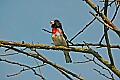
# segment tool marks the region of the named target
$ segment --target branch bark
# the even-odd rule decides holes
[[[118,30],[118,29],[106,16],[99,10],[98,9],[91,1],[92,0],[83,0],[93,9],[94,9],[95,12],[99,14],[99,15],[103,20],[104,21],[110,26],[114,29],[111,29],[116,32],[120,38],[120,30]]]
[[[22,51],[15,48],[12,47],[23,47],[30,48],[40,49],[44,49],[49,50],[49,49],[56,50],[65,50],[69,51],[78,52],[84,53],[91,54],[95,57],[106,66],[120,78],[120,72],[115,66],[111,65],[108,61],[103,58],[101,58],[103,57],[99,55],[99,53],[90,48],[86,49],[87,48],[75,48],[73,47],[69,48],[62,46],[51,46],[40,44],[31,44],[19,42],[10,42],[2,40],[0,40],[0,47],[3,47],[8,48],[14,50],[18,52],[20,52]],[[51,65],[57,68],[59,68],[67,72],[68,73],[73,75],[81,79],[84,79],[79,76],[73,73],[68,71],[69,70],[64,69],[56,64],[54,64],[48,60],[42,59],[38,57],[39,56],[31,53],[23,52],[22,53],[35,58]],[[11,47],[9,46],[13,46]]]
[[[41,56],[42,58],[39,57],[40,55],[29,52],[26,52],[22,50],[19,50],[20,49],[14,48],[16,46],[17,48],[19,43],[19,48],[21,46],[21,47],[25,47],[26,46],[27,48],[36,48],[37,49],[38,43],[36,47],[36,44],[33,45],[33,44],[25,44],[25,45],[22,44],[20,42],[10,42],[10,44],[9,45],[3,45],[3,44],[0,44],[0,47],[5,47],[5,48],[8,48],[12,50],[19,52],[19,53],[22,53],[28,56],[35,58],[43,62],[43,63],[46,63],[54,67],[55,68],[59,70],[59,69],[73,76],[72,76],[77,78],[81,80],[84,80],[80,75],[75,74],[76,73],[70,72],[70,71],[54,63],[52,63],[51,61],[45,58],[44,56]],[[39,45],[38,49],[55,49],[55,46],[53,47],[52,46],[44,46],[42,44]],[[10,44],[12,44],[12,46],[10,46]],[[57,47],[57,51],[59,48]],[[15,43],[15,46],[14,46],[14,43]],[[7,43],[7,41],[5,43]],[[46,47],[44,48],[44,47]],[[3,43],[4,43],[4,42]],[[8,42],[9,43],[9,42]],[[13,47],[14,46],[14,47]],[[40,46],[41,46],[41,47]],[[61,49],[62,49],[62,48]],[[63,48],[64,49],[64,48]]]
[[[108,28],[107,29],[106,25],[104,25],[104,29],[105,39],[107,45],[108,55],[112,66],[113,64],[114,66],[114,60],[112,55],[112,51],[111,51],[109,38],[108,33],[107,34]],[[107,18],[107,13],[108,5],[107,7],[108,3],[108,0],[105,0],[104,7],[105,7],[104,12],[104,14]],[[106,22],[105,20],[104,22]]]

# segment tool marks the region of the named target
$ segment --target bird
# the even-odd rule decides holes
[[[61,46],[70,47],[68,45],[67,38],[62,28],[62,25],[59,20],[55,19],[57,20],[51,20],[50,22],[52,30],[52,36],[53,44],[56,46]],[[67,63],[72,63],[72,61],[69,54],[69,51],[67,51],[63,50],[66,62]]]

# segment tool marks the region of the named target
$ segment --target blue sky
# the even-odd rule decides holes
[[[58,19],[60,20],[63,26],[63,28],[69,40],[79,31],[94,17],[89,13],[89,11],[93,11],[94,12],[86,3],[81,0],[0,0],[0,39],[10,41],[20,41],[18,42],[24,41],[27,43],[32,43],[32,41],[35,43],[39,43],[43,44],[52,45],[51,34],[42,31],[43,28],[50,30],[51,30],[50,23],[49,23],[51,20]],[[107,79],[103,77],[93,70],[93,68],[96,68],[107,74],[104,70],[97,66],[93,63],[92,62],[84,64],[66,64],[64,58],[64,57],[61,51],[57,51],[39,50],[40,54],[41,53],[47,58],[55,63],[60,65],[68,69],[69,70],[81,75],[81,76],[87,80],[93,79],[96,80],[103,80]],[[30,71],[27,71],[17,76],[8,78],[6,75],[15,73],[22,69],[23,68],[15,65],[11,65],[6,63],[0,62],[0,76],[1,80],[26,80],[30,79],[37,80],[40,78],[36,76]],[[85,31],[72,41],[75,43],[83,43],[83,41],[97,43],[100,39],[103,34],[103,26],[97,20],[89,26]],[[61,73],[52,67],[48,65],[41,68],[43,75],[44,76],[45,76],[47,80],[66,80],[66,78],[65,77],[61,75]],[[2,58],[10,60],[17,61],[21,63],[25,63],[25,64],[33,66],[36,65],[34,59],[21,54],[17,55],[8,57],[2,57]],[[109,30],[109,35],[111,44],[116,44],[120,45],[120,38],[113,31]],[[114,49],[112,49],[113,54],[117,68],[120,69],[120,50]],[[70,52],[73,61],[82,61],[86,60],[83,56],[83,54],[81,53]],[[94,49],[99,52],[102,56],[108,60],[109,60],[107,56],[107,50],[104,48],[97,49],[92,47]],[[114,19],[114,23],[120,30],[120,21],[119,23],[120,15],[120,10],[119,10],[115,20]],[[111,19],[113,15],[115,7],[113,4],[109,9],[108,15],[109,19]],[[98,2],[98,0],[92,0],[96,5],[100,5],[100,9],[101,7],[102,9],[103,3]],[[0,49],[0,53],[5,53],[4,49]],[[116,80],[119,78],[115,76]],[[87,55],[87,56],[92,57],[91,55]],[[10,53],[11,51],[7,52]],[[104,40],[103,43],[105,42]]]

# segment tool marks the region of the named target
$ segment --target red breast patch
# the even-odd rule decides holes
[[[52,28],[52,34],[55,34],[57,32],[57,28]]]

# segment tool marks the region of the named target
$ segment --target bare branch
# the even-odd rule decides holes
[[[93,23],[93,20],[94,22],[96,18],[95,18],[91,20],[82,30],[77,33],[74,37],[70,39],[70,42],[75,38],[81,33],[92,23]]]
[[[53,33],[52,32],[45,29],[41,29],[44,31],[49,33]]]
[[[118,29],[106,16],[100,11],[98,9],[91,1],[92,0],[84,0],[90,7],[94,9],[96,13],[98,13],[101,18],[110,26],[114,29],[111,29],[116,32],[120,38],[120,30],[118,30]]]
[[[101,40],[100,38],[99,44],[101,44],[104,38],[105,34],[103,34]],[[106,46],[107,48],[107,45]]]
[[[93,12],[89,11],[96,19],[97,17],[98,22],[99,21],[107,27],[113,30],[113,28],[103,21],[98,18]]]
[[[105,2],[105,0],[99,0],[99,2]],[[109,2],[112,2],[114,0],[109,0]]]
[[[24,64],[22,64],[15,62],[4,59],[1,59],[0,57],[0,61],[3,61],[8,63],[17,65],[21,66],[26,67],[34,72],[35,75],[39,76],[44,80],[46,79],[41,75],[36,73],[36,71],[31,67]],[[19,74],[23,71],[24,71],[24,69],[19,72],[15,74],[7,75],[8,77],[13,76],[15,76]]]
[[[9,46],[1,45],[0,46],[11,49],[12,50],[25,54],[25,55],[33,57],[43,62],[44,63],[46,63],[52,66],[57,69],[58,69],[58,68],[71,75],[74,77],[75,77],[81,80],[84,80],[82,77],[64,68],[58,65],[53,63],[49,60],[48,59],[44,59],[40,58],[38,54],[29,53],[22,50],[17,49]],[[32,48],[33,48],[33,47],[32,46]],[[43,49],[43,48],[42,47],[42,49]]]
[[[113,75],[109,69],[107,68],[106,68],[100,64],[95,61],[95,59],[93,59],[93,61],[96,65],[100,66],[100,67],[108,72],[112,78],[113,79],[114,79]]]
[[[104,22],[97,17],[94,13],[90,12],[92,15],[96,17],[99,21],[105,25],[104,28],[105,26],[104,30],[106,43],[107,43],[108,54],[112,65],[114,65],[114,63],[111,51],[110,46],[109,40],[108,37],[107,30],[108,28],[106,27],[112,28],[110,29],[114,29],[112,27],[105,23],[107,21]]]
[[[93,46],[100,47],[107,47],[107,45],[106,44],[94,43],[88,43],[89,46]],[[110,45],[110,48],[116,48],[120,49],[120,46],[118,45]],[[71,46],[87,46],[84,44],[71,44],[73,45],[68,45]]]
[[[104,29],[105,39],[107,45],[108,55],[112,66],[113,64],[114,66],[114,60],[112,55],[112,51],[111,51],[109,38],[107,31],[109,29],[105,26],[107,25],[104,25]],[[108,0],[105,0],[104,6],[105,6],[104,14],[107,18],[107,10],[108,6],[107,8],[108,2]],[[106,22],[105,19],[104,22]]]
[[[18,72],[14,74],[11,74],[7,75],[7,77],[16,76],[20,74],[24,71],[26,70],[24,68]]]
[[[73,80],[71,77],[62,70],[58,68],[59,71],[66,77],[70,80]]]
[[[42,74],[40,67],[38,67],[38,69],[40,73],[41,76]],[[38,66],[39,66],[39,65],[38,61],[34,58],[35,61]]]
[[[41,49],[45,49],[60,50],[65,50],[69,51],[80,52],[84,53],[91,54],[95,57],[101,62],[105,65],[119,77],[120,77],[120,72],[116,67],[111,65],[110,63],[109,65],[109,62],[103,58],[101,58],[103,57],[99,55],[98,52],[97,52],[90,48],[89,49],[81,48],[75,48],[71,47],[73,48],[69,48],[62,46],[47,46],[40,44],[28,44],[26,43],[22,44],[18,42],[10,42],[10,43],[6,41],[2,41],[4,40],[0,41],[0,46],[3,47],[11,49],[15,51],[20,52],[27,55],[35,58],[49,64],[57,69],[58,68],[62,69],[63,70],[67,73],[70,74],[75,77],[79,79],[84,79],[80,77],[80,76],[73,73],[69,71],[64,68],[57,65],[53,63],[48,60],[43,59],[38,56],[38,55],[26,52],[22,51],[24,50],[19,50],[15,48],[8,46],[7,45],[17,46],[21,47],[19,46],[23,47],[32,48]]]
[[[112,79],[113,80],[113,79],[107,76],[98,70],[94,68],[93,70],[94,70],[100,74],[101,75],[109,79]]]
[[[116,7],[116,8],[113,18],[112,17],[111,21],[112,23],[115,18],[117,14],[119,7],[120,6]]]
[[[108,79],[110,79],[114,80],[114,77],[110,70],[107,68],[106,68],[100,64],[95,61],[95,57],[92,58],[92,59],[88,57],[85,55],[83,56],[88,60],[81,62],[74,62],[77,63],[85,63],[93,61],[94,63],[100,67],[105,70],[110,74],[111,78]],[[104,75],[101,73],[101,72],[96,69],[99,73],[100,72],[100,74],[104,76],[108,78],[109,77],[104,74]]]
[[[9,54],[0,54],[0,56],[9,56],[19,54],[17,53],[13,53]]]
[[[78,62],[74,62],[74,64],[83,63],[85,63],[93,61],[94,60],[86,57],[86,55],[83,56],[87,58],[87,60],[86,61]]]

